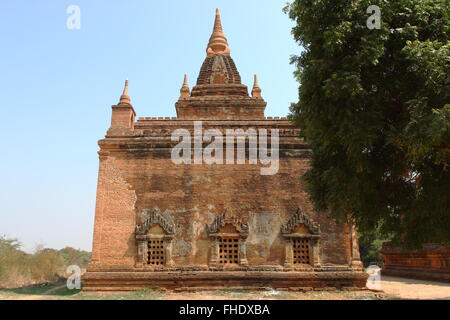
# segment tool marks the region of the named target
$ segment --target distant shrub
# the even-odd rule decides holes
[[[54,281],[61,277],[65,277],[65,270],[70,265],[78,265],[80,268],[85,269],[90,259],[90,253],[85,251],[79,250],[69,247],[58,250],[46,248],[38,248],[32,255],[21,250],[22,244],[16,239],[0,236],[0,286],[5,288],[18,287],[39,283]]]

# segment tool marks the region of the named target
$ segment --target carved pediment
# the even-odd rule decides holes
[[[298,226],[304,225],[307,229],[308,227],[309,232],[314,235],[318,235],[320,232],[320,225],[316,222],[313,221],[303,213],[301,209],[299,208],[296,212],[289,220],[286,224],[281,227],[281,233],[284,234],[289,234],[294,233]]]
[[[173,235],[175,231],[175,227],[173,223],[167,219],[157,210],[150,211],[144,210],[145,217],[142,223],[136,226],[136,235],[145,235],[152,226],[156,224],[160,226],[164,231],[168,235]]]
[[[228,225],[232,225],[236,230],[239,234],[248,234],[248,225],[247,223],[243,223],[242,220],[236,217],[227,217],[224,215],[220,215],[222,216],[216,216],[212,224],[206,226],[208,234],[215,234],[220,233],[222,229]]]

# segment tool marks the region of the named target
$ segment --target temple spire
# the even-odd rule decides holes
[[[253,98],[257,98],[261,99],[262,98],[261,93],[261,87],[260,89],[257,76],[255,73],[254,78],[254,84],[252,89],[251,94]]]
[[[126,79],[125,82],[125,84],[123,92],[120,98],[119,105],[131,105],[130,96],[129,98],[128,89],[128,79]]]
[[[190,90],[189,88],[187,75],[185,73],[183,84],[180,90],[180,99],[184,99],[190,97]]]
[[[216,9],[216,13],[214,25],[213,32],[209,40],[208,46],[206,51],[207,51],[207,57],[218,54],[223,55],[230,55],[230,49],[228,45],[227,39],[224,34],[221,22],[220,13],[219,9]]]

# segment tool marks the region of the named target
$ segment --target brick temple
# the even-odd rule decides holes
[[[169,288],[257,288],[268,287],[298,290],[316,288],[346,288],[365,287],[367,276],[362,267],[355,229],[350,225],[338,225],[324,212],[315,211],[308,197],[302,177],[308,168],[311,153],[307,143],[300,137],[300,131],[285,118],[265,117],[265,103],[256,75],[250,96],[230,55],[230,48],[223,32],[220,16],[217,9],[213,30],[195,86],[190,90],[186,75],[183,83],[179,100],[175,104],[177,117],[137,118],[128,91],[128,81],[117,105],[113,105],[111,124],[105,138],[99,141],[99,170],[92,255],[92,259],[84,279],[84,290],[133,290],[148,286],[159,286]],[[247,155],[252,152],[248,146],[250,130],[277,130],[279,138],[279,156],[278,169],[275,174],[261,174],[262,163],[212,163],[188,163],[175,164],[171,157],[173,148],[180,142],[172,139],[174,130],[194,131],[194,122],[200,122],[203,130],[235,131],[236,136],[231,145],[236,154],[242,151]],[[201,142],[202,148],[210,143]]]

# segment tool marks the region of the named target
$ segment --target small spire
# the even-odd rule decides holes
[[[180,99],[185,99],[189,97],[190,97],[190,90],[189,88],[187,75],[185,73],[183,84],[180,90]]]
[[[254,83],[253,88],[251,92],[252,97],[255,98],[262,98],[261,94],[261,90],[259,86],[257,75],[255,73],[254,78]]]
[[[131,105],[130,96],[129,98],[128,89],[128,79],[126,79],[125,82],[125,84],[123,92],[120,98],[119,105]]]
[[[227,39],[224,34],[221,22],[220,11],[217,7],[216,12],[215,21],[212,35],[210,37],[207,49],[207,56],[209,57],[216,54],[230,55],[230,49],[228,45]]]

